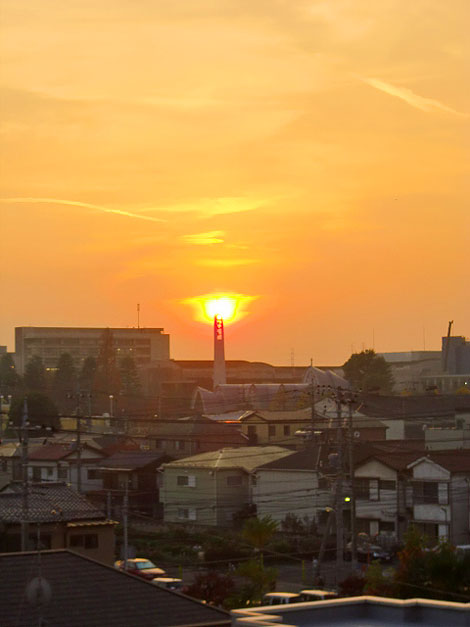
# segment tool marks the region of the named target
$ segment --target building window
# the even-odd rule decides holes
[[[8,467],[7,460],[1,460],[1,472],[6,473]]]
[[[269,425],[268,428],[268,436],[270,437],[274,437],[276,434],[276,426],[274,425]]]
[[[51,467],[47,467],[46,470],[46,474],[48,479],[53,477],[54,473],[54,469]]]
[[[256,428],[256,426],[252,425],[248,425],[247,431],[248,435],[248,437],[255,437],[257,433]]]
[[[179,486],[194,487],[196,486],[196,477],[193,475],[179,475],[181,476],[177,476],[177,485]]]
[[[231,476],[227,476],[226,481],[227,479],[227,486],[241,486],[242,484],[242,479],[241,475],[229,475]]]
[[[435,504],[439,503],[438,484],[437,482],[413,482],[413,501],[415,505],[424,504]]]
[[[82,547],[86,549],[93,549],[98,548],[99,544],[98,539],[98,534],[75,534],[70,536],[69,543],[69,547]]]
[[[175,443],[175,448],[177,451],[184,450],[185,448],[185,443],[184,441],[176,440]]]
[[[67,480],[68,476],[68,470],[66,466],[59,466],[58,469],[58,479]]]
[[[395,523],[390,521],[379,521],[379,532],[390,533],[394,533],[395,531]]]
[[[284,425],[283,428],[283,432],[284,436],[289,436],[290,434],[290,425]]]
[[[392,491],[396,490],[396,483],[395,481],[385,480],[379,480],[379,484],[380,490],[392,490]]]
[[[328,490],[329,488],[329,484],[328,479],[324,477],[320,477],[318,480],[318,488],[322,490]]]
[[[90,480],[97,480],[101,479],[102,475],[101,469],[88,469],[87,472],[87,479]]]
[[[357,499],[368,500],[369,498],[369,480],[365,478],[355,478],[355,489]]]
[[[178,508],[178,519],[187,520],[196,520],[196,510],[193,508]]]
[[[373,501],[377,501],[380,499],[379,486],[379,480],[377,479],[370,479],[369,482],[369,500]]]

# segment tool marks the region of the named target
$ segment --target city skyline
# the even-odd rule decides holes
[[[226,325],[226,358],[294,365],[342,365],[354,351],[375,347],[376,352],[439,350],[450,319],[454,335],[469,335],[470,303],[468,288],[470,214],[468,210],[469,50],[466,28],[470,14],[468,3],[456,0],[451,9],[434,1],[372,3],[366,0],[243,2],[232,0],[127,3],[121,0],[72,3],[66,9],[56,0],[29,3],[2,0],[2,168],[0,196],[3,306],[0,315],[0,344],[13,349],[14,326],[137,327],[137,303],[142,327],[162,327],[171,337],[171,356],[176,359],[211,359],[212,327],[197,320],[187,303],[203,294],[232,292],[246,296],[245,317]]]

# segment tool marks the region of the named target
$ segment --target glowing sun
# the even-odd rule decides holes
[[[213,293],[183,300],[183,303],[192,305],[195,309],[196,319],[200,321],[212,323],[215,317],[221,317],[226,323],[236,321],[243,317],[247,313],[244,309],[245,305],[257,297],[234,293]]]

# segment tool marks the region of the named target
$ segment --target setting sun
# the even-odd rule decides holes
[[[247,313],[244,309],[245,305],[257,297],[234,293],[212,293],[184,300],[183,302],[194,306],[197,320],[211,323],[216,316],[220,316],[226,323],[237,321]]]

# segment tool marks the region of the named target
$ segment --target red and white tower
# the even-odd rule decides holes
[[[219,314],[214,316],[214,358],[213,381],[214,390],[217,385],[226,383],[225,351],[224,348],[224,324],[222,316]]]

